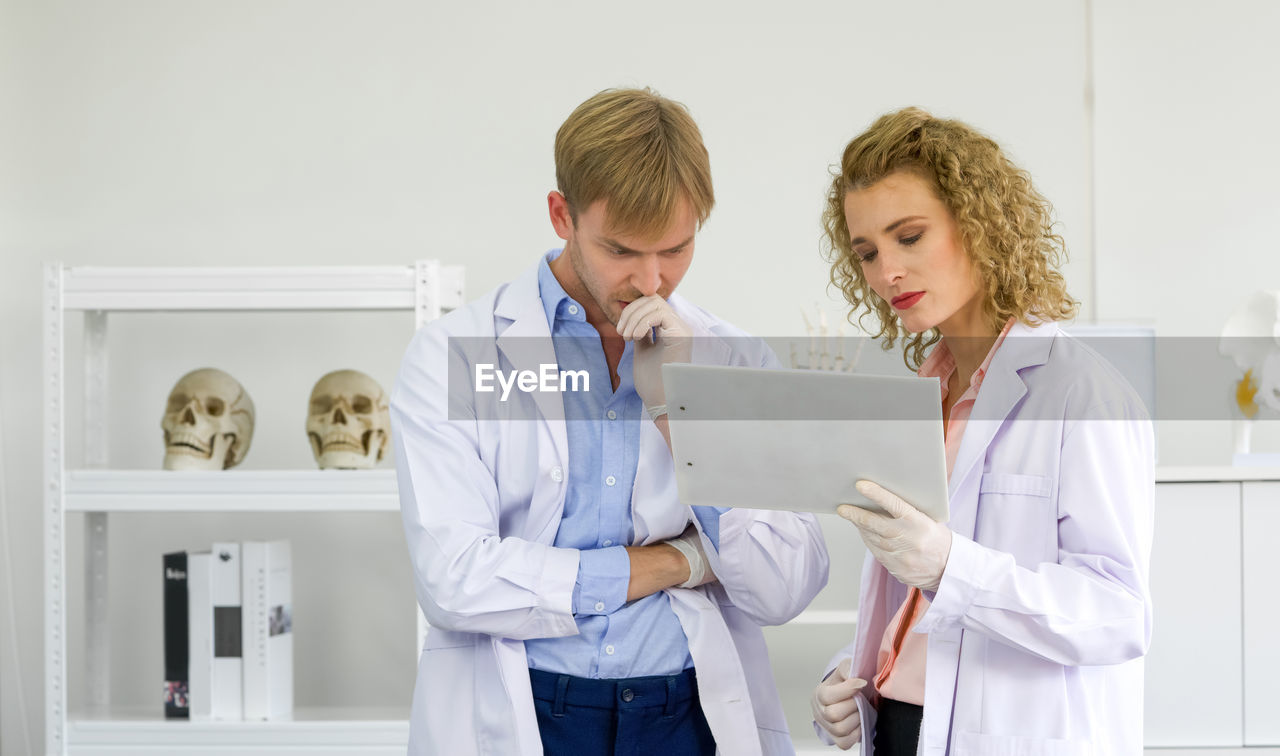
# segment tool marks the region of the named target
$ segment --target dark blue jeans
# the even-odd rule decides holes
[[[544,751],[549,756],[644,756],[657,753],[667,756],[714,756],[716,745],[701,709],[693,669],[688,669],[679,675],[596,680],[530,670],[534,704]]]

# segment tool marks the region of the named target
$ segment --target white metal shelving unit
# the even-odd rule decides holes
[[[48,262],[44,269],[43,351],[44,400],[45,752],[51,754],[183,753],[187,754],[304,752],[313,749],[331,754],[403,753],[408,722],[377,711],[299,709],[291,722],[188,722],[163,720],[158,707],[142,712],[112,707],[109,696],[107,601],[107,534],[111,512],[253,512],[398,511],[394,470],[332,471],[313,470],[190,472],[106,469],[108,441],[105,417],[108,314],[112,312],[401,310],[412,313],[419,326],[463,304],[463,268],[421,260],[415,266],[210,268],[122,268],[72,267]],[[86,711],[67,711],[67,635],[66,514],[85,514]],[[84,469],[66,470],[64,323],[67,313],[84,313]]]

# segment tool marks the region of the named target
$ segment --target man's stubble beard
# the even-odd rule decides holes
[[[615,327],[621,314],[620,310],[616,315],[612,311],[613,298],[602,302],[596,290],[594,277],[590,275],[583,260],[579,244],[574,241],[566,241],[565,254],[569,254],[569,261],[579,283],[586,294],[603,313],[606,319]],[[642,295],[635,292],[634,296],[628,297],[629,301],[633,301]]]

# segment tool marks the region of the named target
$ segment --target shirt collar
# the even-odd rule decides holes
[[[550,269],[549,263],[563,253],[563,249],[553,249],[543,256],[540,262],[538,272],[539,291],[549,327],[553,330],[557,320],[586,322],[585,308],[569,296]]]
[[[918,370],[918,375],[922,377],[936,377],[940,379],[943,398],[947,395],[949,377],[956,368],[955,359],[944,341],[940,341]],[[980,387],[997,350],[1002,344],[1017,319],[1012,316],[1006,323],[981,364],[970,377],[969,386],[975,394]]]

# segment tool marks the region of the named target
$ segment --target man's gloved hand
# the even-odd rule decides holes
[[[947,526],[937,522],[915,509],[901,498],[872,482],[861,480],[855,486],[859,492],[885,510],[886,515],[845,504],[837,507],[837,513],[857,526],[864,542],[875,558],[900,582],[924,590],[936,590],[946,567],[952,540],[952,532]]]
[[[690,524],[680,536],[664,542],[680,551],[689,563],[690,577],[684,582],[679,587],[690,588],[716,581],[717,577],[707,562],[699,534],[694,525]]]
[[[636,391],[654,420],[666,411],[665,391],[662,382],[661,365],[668,363],[690,361],[692,353],[692,332],[664,299],[656,294],[633,300],[621,313],[616,329],[623,339],[635,342],[633,361],[633,378]]]
[[[867,684],[865,679],[849,677],[851,661],[847,659],[840,663],[832,673],[815,687],[810,701],[815,722],[829,734],[840,749],[847,750],[859,742],[862,736],[860,716],[856,698],[857,693]]]

